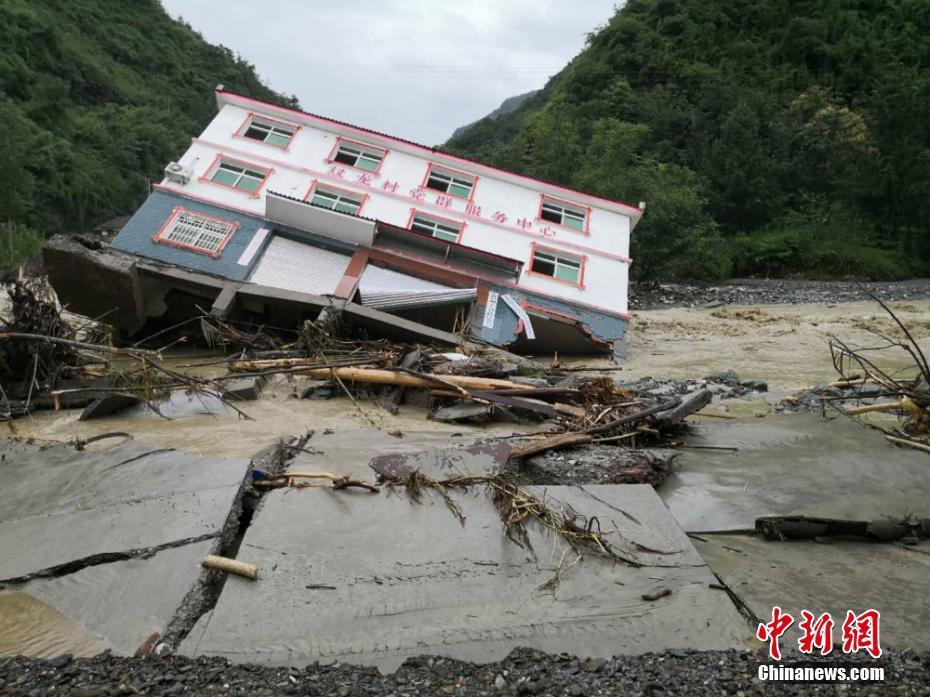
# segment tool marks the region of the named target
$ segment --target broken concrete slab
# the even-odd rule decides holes
[[[806,609],[817,615],[830,612],[839,629],[848,609],[860,613],[873,607],[881,613],[881,641],[883,648],[924,651],[930,649],[930,606],[926,601],[926,580],[930,571],[930,544],[907,548],[894,544],[840,541],[825,545],[810,541],[770,542],[755,536],[741,535],[708,535],[694,541],[695,546],[717,575],[756,617],[769,622],[773,606],[777,605],[800,621],[800,610]],[[796,624],[781,642],[794,642],[799,636]]]
[[[137,405],[141,402],[140,398],[132,394],[117,393],[119,394],[110,394],[99,397],[86,407],[79,416],[79,420],[84,421],[114,415],[126,410]]]
[[[180,648],[187,655],[227,656],[234,661],[300,665],[315,661],[342,661],[395,670],[407,656],[430,654],[482,662],[501,658],[518,645],[595,657],[674,648],[736,648],[750,632],[726,594],[708,587],[715,579],[649,486],[633,486],[535,489],[535,494],[586,516],[596,516],[607,537],[639,558],[641,569],[594,556],[577,560],[563,542],[532,522],[527,528],[532,547],[516,545],[505,533],[491,498],[481,489],[451,493],[466,519],[463,527],[441,498],[426,493],[422,504],[413,504],[402,491],[376,493],[314,489],[269,492],[245,537],[237,558],[260,566],[260,582],[230,579],[215,609],[202,620]],[[653,602],[641,599],[660,584],[673,592]],[[623,537],[664,553],[646,553],[619,539]]]
[[[442,407],[438,408],[429,415],[431,419],[437,421],[446,423],[469,422],[475,422],[482,423],[490,420],[493,412],[493,406],[489,404],[470,402],[466,402]]]
[[[218,540],[204,541],[163,550],[152,556],[91,566],[62,577],[34,579],[17,589],[40,600],[75,621],[106,643],[106,647],[118,654],[133,655],[146,640],[154,634],[164,637],[169,626],[191,590],[199,581],[201,575],[200,560],[217,546]]]
[[[265,381],[264,376],[253,376],[232,379],[222,383],[223,391],[226,397],[233,400],[248,401],[254,401],[260,397]]]
[[[93,562],[122,559],[142,551],[219,537],[236,518],[236,508],[249,467],[248,460],[199,457],[172,450],[154,449],[140,442],[123,442],[101,450],[76,451],[72,445],[39,446],[15,441],[0,441],[0,525],[0,581],[23,580],[31,576],[75,570]]]
[[[404,432],[370,428],[370,429],[339,430],[332,433],[317,432],[306,446],[307,452],[299,452],[288,467],[288,471],[326,471],[362,480],[371,479],[372,471],[369,466],[370,461],[377,456],[400,453],[412,454],[434,449],[447,448],[465,448],[479,441],[482,436],[480,431],[457,437],[450,437],[450,433],[439,431],[416,431]]]
[[[666,430],[682,422],[684,418],[699,411],[709,404],[713,399],[713,394],[710,390],[704,389],[700,389],[682,396],[681,401],[677,406],[663,412],[658,413],[655,417],[656,427],[661,430]]]
[[[776,515],[807,515],[829,518],[872,520],[888,515],[899,517],[915,512],[922,515],[930,495],[930,480],[927,476],[927,457],[924,453],[891,447],[882,437],[846,419],[827,420],[809,412],[749,421],[725,420],[693,424],[686,444],[739,449],[734,452],[723,450],[683,450],[672,473],[659,493],[686,532],[751,529],[758,517]]]
[[[370,468],[390,482],[406,479],[412,472],[417,470],[430,478],[440,480],[461,476],[491,476],[499,474],[506,463],[511,451],[511,446],[505,440],[486,443],[478,443],[458,448],[448,448],[422,451],[413,453],[394,453],[377,456],[370,461]]]

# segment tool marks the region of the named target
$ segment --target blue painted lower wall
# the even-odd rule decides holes
[[[509,287],[493,287],[501,295],[508,294],[520,303],[524,303],[576,318],[595,339],[612,344],[616,354],[621,355],[628,320],[568,302],[560,301],[520,289]],[[514,312],[503,300],[499,300],[493,328],[483,327],[484,308],[479,308],[477,320],[481,338],[491,344],[499,346],[506,346],[518,338],[519,319]],[[530,307],[530,313],[535,311]]]
[[[163,190],[155,190],[136,212],[113,241],[112,248],[192,270],[239,281],[246,280],[274,235],[269,234],[247,265],[239,265],[238,260],[259,229],[266,228],[274,234],[296,239],[327,249],[351,254],[356,249],[354,245],[280,225],[262,218],[211,205]],[[239,224],[220,256],[216,257],[164,243],[158,243],[152,240],[179,206],[185,209]]]

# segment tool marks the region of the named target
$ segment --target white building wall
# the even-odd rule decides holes
[[[465,245],[525,262],[519,286],[532,291],[616,312],[627,311],[628,262],[631,215],[591,205],[593,199],[530,180],[518,179],[519,183],[486,173],[476,164],[472,170],[466,163],[395,141],[352,132],[348,127],[305,119],[295,112],[226,104],[200,136],[178,162],[193,169],[194,177],[186,186],[166,181],[162,185],[227,206],[263,216],[265,207],[262,193],[269,190],[303,200],[314,180],[368,195],[360,215],[406,228],[413,209],[467,224],[459,241]],[[274,170],[257,196],[224,187],[205,180],[218,154]],[[583,285],[579,287],[547,277],[530,274],[533,244],[585,258]],[[421,188],[430,162],[479,176],[471,203],[455,198],[444,202],[439,192]],[[236,135],[252,111],[301,127],[286,150]],[[328,161],[340,136],[389,150],[377,175]],[[541,193],[589,208],[588,234],[538,220]]]

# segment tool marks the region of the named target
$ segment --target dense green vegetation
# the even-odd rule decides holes
[[[224,48],[210,45],[188,26],[170,18],[156,0],[0,0],[0,138],[0,269],[35,251],[41,236],[61,232],[84,231],[117,214],[131,213],[145,198],[148,180],[160,180],[164,165],[187,149],[191,135],[200,132],[216,112],[212,93],[216,84],[276,103],[295,103],[264,86],[249,63]]]
[[[930,2],[915,0],[628,0],[605,27],[590,35],[587,48],[539,93],[514,113],[477,123],[446,145],[454,151],[499,166],[630,202],[647,201],[647,214],[633,236],[634,272],[640,278],[682,276],[713,278],[733,274],[804,274],[890,278],[930,272]]]

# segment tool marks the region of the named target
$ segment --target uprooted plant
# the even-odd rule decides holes
[[[842,379],[834,384],[850,390],[849,394],[824,399],[824,404],[836,407],[848,401],[861,401],[864,397],[893,400],[845,408],[842,412],[869,427],[881,430],[889,441],[899,445],[930,452],[930,364],[917,340],[906,325],[885,302],[870,292],[871,296],[892,319],[900,336],[893,336],[870,326],[866,329],[880,341],[874,346],[854,347],[839,338],[831,338],[830,347],[834,368]],[[899,414],[902,424],[901,428],[882,427],[858,418],[872,412],[895,412]],[[903,351],[908,358],[908,366],[902,370],[891,370],[882,366],[879,357],[893,351]],[[866,386],[872,387],[866,394]]]
[[[453,490],[484,485],[491,497],[508,537],[514,542],[532,551],[532,547],[526,526],[528,522],[534,521],[563,539],[579,556],[590,555],[605,557],[636,567],[642,566],[639,561],[610,542],[597,517],[585,517],[569,508],[539,497],[519,487],[506,477],[498,475],[459,476],[441,480],[434,479],[415,469],[404,476],[389,480],[391,487],[403,487],[413,503],[422,503],[424,491],[434,491],[442,498],[449,509],[464,526],[466,517],[451,494]],[[628,540],[620,536],[633,547],[648,552],[661,553]]]

